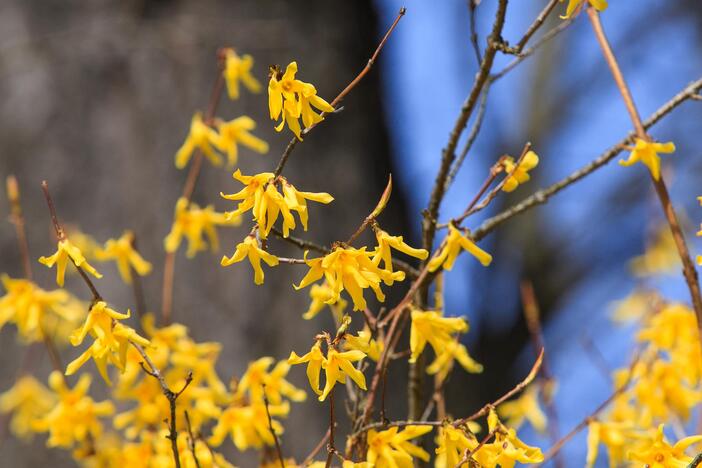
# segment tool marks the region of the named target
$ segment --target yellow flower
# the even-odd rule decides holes
[[[297,138],[301,140],[301,130],[298,118],[302,117],[305,128],[309,128],[323,120],[322,116],[314,112],[312,106],[324,112],[333,112],[334,108],[326,101],[318,96],[315,87],[308,83],[303,82],[295,78],[298,69],[296,62],[291,62],[287,67],[285,73],[281,75],[278,69],[272,67],[268,89],[269,93],[269,108],[271,120],[276,120],[282,115],[282,120],[275,130],[281,132],[286,122]]]
[[[428,265],[430,272],[435,272],[441,267],[449,272],[452,269],[455,261],[461,250],[465,249],[479,261],[484,266],[488,266],[492,261],[492,256],[478,247],[471,239],[461,233],[452,223],[448,225],[449,232],[446,238],[444,246],[439,253],[432,258]]]
[[[43,256],[39,258],[39,262],[51,268],[56,264],[57,266],[56,281],[59,286],[63,288],[66,268],[69,259],[78,267],[84,270],[97,278],[101,278],[103,276],[93,268],[87,261],[79,249],[71,243],[69,239],[66,238],[58,241],[58,245],[56,253],[48,257]]]
[[[33,422],[33,429],[38,432],[49,432],[48,446],[70,448],[77,442],[83,442],[90,438],[97,440],[102,432],[102,424],[99,419],[113,414],[114,407],[111,401],[96,402],[87,394],[91,383],[91,376],[87,374],[82,375],[73,389],[68,388],[63,377],[59,371],[53,371],[49,378],[49,386],[57,394],[58,402],[45,416]]]
[[[431,374],[439,373],[439,376],[443,379],[451,368],[454,358],[469,372],[476,373],[482,372],[482,366],[470,357],[464,345],[458,342],[457,334],[466,333],[469,327],[467,322],[462,317],[446,318],[438,311],[424,311],[415,308],[411,313],[410,347],[411,351],[410,362],[416,362],[428,342],[431,345],[436,355],[436,360],[427,368],[427,372]]]
[[[641,320],[654,311],[654,307],[657,300],[657,294],[644,290],[636,290],[621,300],[613,301],[611,305],[613,312],[611,317],[614,322],[627,322],[633,320]]]
[[[322,352],[321,347],[319,342],[316,342],[312,347],[309,352],[302,356],[298,356],[293,350],[288,359],[288,363],[292,365],[307,363],[307,375],[310,385],[314,392],[318,395],[322,394],[319,384],[320,380],[319,376],[322,368],[325,362],[325,358]]]
[[[429,461],[429,454],[421,448],[410,442],[410,440],[432,431],[432,426],[413,425],[405,427],[401,432],[398,427],[392,427],[386,430],[378,432],[373,429],[369,430],[367,436],[368,450],[366,459],[369,465],[378,468],[410,468],[414,466],[414,462],[413,458],[416,457],[425,462]]]
[[[307,376],[313,391],[319,395],[319,401],[324,401],[337,382],[345,384],[347,375],[362,389],[366,390],[365,376],[353,366],[352,362],[361,360],[367,355],[359,350],[354,350],[343,352],[339,352],[332,347],[328,349],[326,358],[323,356],[319,342],[316,342],[308,353],[300,357],[292,351],[287,363],[294,365],[307,362]],[[319,374],[322,368],[324,368],[326,381],[324,389],[320,392],[319,385]]]
[[[280,404],[284,397],[296,402],[300,402],[306,399],[306,392],[297,388],[285,379],[290,369],[290,364],[285,361],[279,361],[270,373],[267,369],[272,365],[274,361],[272,357],[263,357],[251,363],[250,363],[247,370],[238,383],[234,397],[242,398],[249,391],[249,401],[256,402],[264,402],[264,393],[271,404]]]
[[[503,418],[507,418],[507,425],[518,430],[525,420],[528,420],[535,429],[540,432],[544,432],[547,425],[547,420],[545,415],[541,409],[539,402],[539,387],[535,385],[530,385],[519,398],[504,403],[497,408],[498,415]]]
[[[381,341],[376,341],[372,336],[370,329],[366,326],[363,330],[359,331],[356,336],[348,334],[344,335],[344,350],[358,350],[366,354],[371,359],[377,362],[384,348],[384,343]]]
[[[254,282],[258,285],[262,284],[264,280],[264,273],[261,267],[261,259],[271,267],[278,265],[279,262],[277,257],[267,252],[260,247],[255,235],[249,235],[242,242],[237,245],[235,253],[229,258],[223,256],[221,260],[221,266],[228,266],[241,261],[248,257],[254,271]]]
[[[278,436],[283,433],[283,428],[279,421],[272,419],[269,427],[265,404],[261,403],[241,407],[233,405],[223,411],[212,431],[212,436],[208,439],[208,443],[214,446],[220,446],[227,434],[231,433],[232,441],[239,450],[243,451],[251,447],[258,449],[265,445],[273,446],[274,441],[270,428],[271,426]],[[289,402],[284,402],[279,405],[269,405],[268,410],[272,418],[276,416],[286,416],[289,412]]]
[[[599,452],[599,447],[600,443],[604,444],[607,448],[607,452],[610,463],[610,466],[621,466],[626,460],[626,453],[627,449],[639,444],[643,441],[645,445],[645,438],[635,430],[636,423],[630,420],[628,421],[593,421],[589,423],[588,427],[586,467],[590,468],[595,465]]]
[[[654,180],[659,180],[660,176],[660,158],[657,153],[672,153],[676,150],[673,142],[661,143],[650,142],[637,137],[635,141],[635,146],[627,160],[620,160],[619,164],[623,166],[630,166],[638,162],[640,162],[648,167]]]
[[[343,298],[332,304],[328,304],[326,302],[334,297],[334,292],[325,281],[325,283],[312,285],[309,295],[312,300],[308,309],[302,316],[305,320],[309,320],[313,318],[323,309],[325,305],[329,305],[329,306],[337,321],[340,322],[344,311],[348,304]]]
[[[380,302],[385,301],[385,296],[380,288],[381,281],[388,285],[392,285],[394,281],[402,281],[405,277],[404,271],[392,272],[382,269],[370,260],[374,253],[366,251],[366,247],[359,249],[337,247],[329,254],[324,257],[306,260],[310,270],[295,288],[299,290],[311,284],[324,277],[333,293],[326,303],[333,304],[340,299],[341,291],[346,290],[352,298],[354,305],[354,310],[365,310],[366,302],[363,296],[363,289],[371,288]]]
[[[51,330],[60,342],[67,342],[67,337],[70,332],[85,316],[83,304],[64,290],[45,291],[29,280],[21,279],[13,279],[2,273],[0,279],[6,291],[5,295],[0,298],[0,330],[8,322],[14,323],[17,327],[19,335],[24,339],[31,342],[43,340],[46,331]]]
[[[478,446],[478,442],[472,434],[480,428],[474,422],[468,422],[470,431],[471,432],[467,432],[463,429],[455,427],[450,424],[444,424],[439,430],[437,441],[435,468],[455,468],[463,457],[466,450],[470,451],[474,449]]]
[[[228,165],[232,166],[236,164],[238,156],[238,143],[256,152],[263,154],[267,153],[269,148],[268,144],[263,140],[251,134],[250,131],[256,128],[256,124],[254,120],[247,116],[243,116],[227,122],[218,119],[214,120],[219,132],[219,137],[216,144],[217,148],[226,153],[228,157]]]
[[[566,10],[566,14],[561,16],[562,19],[566,19],[571,18],[574,12],[579,9],[586,0],[568,0],[568,4]],[[605,10],[608,6],[607,0],[587,0],[588,3],[593,6],[596,10],[601,11]],[[563,0],[559,0],[562,2]]]
[[[14,434],[21,438],[29,438],[33,433],[32,426],[32,422],[50,411],[56,405],[56,397],[52,392],[33,377],[25,375],[19,378],[11,388],[0,395],[0,413],[12,413],[11,425],[11,429]]]
[[[307,228],[308,214],[306,200],[310,200],[326,204],[334,199],[327,193],[298,192],[293,185],[288,183],[283,177],[273,180],[273,173],[262,173],[252,176],[244,176],[238,169],[232,176],[246,186],[237,193],[228,195],[220,194],[224,198],[230,200],[241,200],[235,211],[226,214],[230,217],[240,215],[251,209],[253,216],[259,227],[259,233],[262,239],[267,238],[279,215],[283,217],[283,236],[287,238],[290,230],[295,228],[296,224],[291,212],[296,210],[305,231]],[[282,184],[284,196],[280,194],[276,186],[277,182]]]
[[[702,441],[702,435],[686,437],[680,440],[672,446],[666,441],[663,432],[663,424],[659,425],[657,434],[653,442],[645,449],[637,451],[633,451],[628,454],[629,459],[639,462],[650,468],[685,468],[692,462],[693,457],[686,455],[685,450],[692,445]]]
[[[494,432],[494,439],[491,443],[483,445],[473,456],[482,466],[494,466],[498,465],[505,468],[512,468],[516,462],[527,464],[540,463],[545,459],[539,447],[532,447],[527,445],[518,438],[514,429],[506,427],[500,422],[498,417],[494,410],[491,410],[488,416],[488,420],[489,432]]]
[[[153,265],[143,259],[139,252],[135,250],[133,245],[134,235],[131,231],[127,231],[118,239],[109,239],[105,244],[104,249],[97,250],[95,254],[98,260],[103,261],[114,260],[117,264],[118,270],[123,281],[129,285],[132,281],[132,268],[139,276],[144,276],[150,273]]]
[[[652,244],[648,246],[644,254],[634,258],[630,262],[630,267],[635,276],[642,277],[659,274],[679,272],[681,262],[674,239],[667,224],[660,226],[656,233]]]
[[[379,265],[382,259],[384,264],[384,268],[389,271],[393,272],[392,263],[391,247],[410,256],[423,260],[428,257],[428,251],[424,249],[420,249],[412,248],[404,242],[402,236],[391,236],[386,232],[381,229],[377,229],[375,233],[378,244],[373,259],[373,263]]]
[[[324,363],[326,383],[321,395],[318,397],[319,401],[324,401],[337,382],[344,384],[346,383],[346,376],[349,376],[361,390],[366,390],[365,376],[353,366],[352,362],[362,360],[366,355],[362,351],[354,350],[343,352],[339,352],[332,348],[328,349],[326,360]]]
[[[192,118],[188,136],[183,144],[176,153],[175,160],[175,164],[178,169],[183,169],[188,163],[194,151],[198,148],[208,160],[215,166],[220,166],[222,163],[222,157],[214,150],[213,146],[216,146],[220,138],[216,131],[215,131],[203,121],[202,114],[198,112]]]
[[[253,57],[247,54],[240,57],[231,47],[224,50],[225,58],[225,66],[223,72],[227,87],[228,94],[230,99],[235,100],[239,98],[239,82],[241,81],[248,90],[254,93],[259,93],[261,89],[261,84],[252,76],[251,71],[253,64]]]
[[[196,253],[208,248],[203,236],[207,236],[211,250],[216,251],[219,247],[216,226],[235,226],[240,224],[241,220],[237,217],[228,217],[224,214],[216,212],[211,205],[201,208],[193,203],[189,203],[186,198],[181,197],[176,204],[174,219],[171,231],[164,240],[164,247],[167,252],[176,252],[184,236],[188,241],[188,248],[186,254],[188,258],[194,257]]]
[[[130,316],[129,310],[126,314],[119,313],[108,307],[104,301],[98,301],[91,307],[86,320],[82,327],[75,330],[71,337],[72,346],[79,346],[89,332],[94,337],[95,341],[85,352],[69,364],[66,369],[66,375],[72,375],[86,362],[92,357],[101,375],[108,385],[112,385],[107,372],[108,361],[124,372],[127,350],[131,341],[145,347],[149,344],[148,340],[140,336],[131,328],[122,324],[118,321],[126,319]]]
[[[506,192],[512,192],[521,184],[527,182],[530,178],[528,172],[539,164],[539,158],[536,153],[532,151],[528,151],[517,168],[514,159],[510,157],[506,157],[503,163],[505,171],[508,175],[501,189]]]

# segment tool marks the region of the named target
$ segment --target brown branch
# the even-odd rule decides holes
[[[336,452],[334,436],[335,421],[334,406],[334,388],[333,386],[328,396],[329,402],[330,413],[329,424],[329,442],[327,446],[327,450],[328,452],[326,461],[325,468],[330,468],[333,457]]]
[[[515,48],[515,52],[519,55],[533,35],[534,35],[543,24],[555,7],[559,2],[559,0],[550,0],[549,2],[539,14],[532,24],[528,28],[524,35],[517,44]]]
[[[25,222],[21,206],[19,186],[15,175],[9,175],[6,180],[7,195],[11,206],[9,221],[14,225],[23,266],[25,278],[31,281],[33,277],[28,244],[25,228]]]
[[[300,466],[304,467],[312,463],[314,458],[324,446],[330,436],[330,430],[329,428],[323,437],[317,445],[308,455],[304,460]]]
[[[525,319],[533,345],[534,351],[538,354],[540,350],[545,348],[540,316],[540,310],[533,287],[533,285],[530,281],[524,280],[521,285],[521,292],[523,308]],[[542,398],[548,418],[548,423],[549,435],[553,444],[558,440],[560,431],[559,424],[558,413],[554,404],[553,397],[551,390],[555,380],[545,356],[543,362],[541,369],[541,374],[543,378],[541,382],[541,394]],[[566,466],[563,457],[559,455],[555,461],[556,468],[560,468]]]
[[[173,291],[175,268],[175,258],[176,252],[166,252],[164,260],[162,291],[161,320],[163,326],[170,324],[171,320],[173,301]],[[204,118],[205,124],[210,124],[214,118],[221,96],[224,85],[223,68],[223,59],[222,50],[218,50],[217,55],[218,59],[217,74],[212,90],[208,106]],[[204,156],[200,150],[196,150],[186,178],[182,194],[181,196],[190,202],[203,164]]]
[[[201,468],[196,452],[195,443],[195,439],[193,435],[191,423],[189,415],[187,410],[185,409],[184,414],[186,422],[188,434],[188,444],[193,457],[196,468]]]
[[[571,431],[556,442],[544,456],[543,460],[539,466],[543,465],[560,451],[564,445],[582,430],[588,426],[590,422],[594,420],[603,410],[627,389],[633,379],[633,371],[636,365],[639,361],[639,355],[636,354],[629,367],[627,378],[623,385],[617,389],[592,412],[576,425]]]
[[[170,440],[175,464],[175,468],[181,468],[179,452],[177,445],[177,438],[178,434],[176,424],[176,402],[179,396],[183,393],[193,380],[193,376],[192,371],[189,372],[182,388],[176,392],[172,391],[168,386],[160,370],[157,368],[141,346],[134,342],[130,342],[132,345],[142,357],[146,363],[142,362],[140,364],[145,373],[155,378],[159,383],[162,389],[164,396],[168,399],[170,408],[170,421],[167,421],[169,426],[169,433],[166,437]]]
[[[466,448],[464,455],[460,461],[456,464],[455,468],[459,468],[467,463],[470,464],[471,462],[475,463],[474,459],[471,457],[482,447],[495,435],[496,429],[494,429],[487,434],[486,434],[476,447],[470,450]]]
[[[683,275],[688,287],[697,320],[698,329],[702,334],[702,297],[696,269],[689,252],[683,232],[671,201],[665,181],[662,177],[655,178],[649,170],[649,175],[654,186],[676,245],[677,251],[683,265]],[[599,18],[599,14],[592,6],[588,6],[587,12],[596,37],[601,47],[603,54],[625,103],[626,107],[635,129],[638,138],[648,141],[651,141],[642,122],[630,91],[628,87],[609,43]]]
[[[482,62],[482,58],[480,48],[478,44],[478,35],[476,29],[476,13],[479,0],[468,0],[468,4],[470,16],[470,39],[477,61],[479,67]]]
[[[515,216],[544,203],[551,197],[570,185],[580,180],[606,164],[616,157],[622,151],[634,141],[634,132],[629,134],[592,161],[561,180],[544,189],[539,190],[519,203],[484,221],[478,229],[472,231],[474,240],[479,241],[499,225]],[[643,123],[644,128],[650,128],[684,102],[688,100],[702,88],[702,78],[689,84],[689,85],[664,104]]]
[[[264,383],[263,388],[263,396],[264,402],[267,418],[269,430],[274,440],[276,451],[281,467],[281,468],[285,468],[285,463],[278,437],[273,426],[271,415],[269,409],[269,401],[266,392]]]

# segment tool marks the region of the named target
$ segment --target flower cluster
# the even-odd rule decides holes
[[[324,112],[333,112],[334,108],[326,101],[317,95],[317,90],[312,84],[303,82],[295,78],[298,68],[296,62],[291,62],[287,67],[284,74],[276,67],[271,68],[268,90],[269,94],[269,109],[271,120],[277,120],[282,115],[280,124],[276,127],[276,131],[280,132],[286,124],[299,140],[302,139],[299,119],[302,118],[304,128],[310,128],[323,120],[323,116],[315,112],[312,107]]]

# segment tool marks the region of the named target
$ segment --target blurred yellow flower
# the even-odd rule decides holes
[[[261,84],[252,76],[251,71],[253,64],[253,56],[246,54],[240,56],[231,48],[224,49],[225,63],[223,73],[226,83],[229,99],[236,100],[239,96],[239,81],[251,92],[258,93],[261,91]]]
[[[254,120],[247,116],[242,116],[227,122],[225,122],[219,119],[215,119],[215,124],[219,132],[219,137],[216,143],[217,148],[221,151],[226,153],[228,157],[228,166],[233,166],[237,163],[238,155],[238,145],[240,144],[258,153],[263,154],[267,153],[269,149],[268,143],[261,139],[251,134],[250,131],[256,128],[256,124]]]
[[[114,414],[114,407],[111,401],[96,402],[87,394],[91,383],[91,377],[88,373],[81,375],[73,390],[69,388],[60,372],[54,370],[49,377],[49,386],[55,393],[59,402],[46,414],[32,423],[33,430],[40,432],[49,432],[49,437],[47,443],[49,447],[60,447],[69,448],[78,442],[83,442],[90,438],[94,440],[98,439],[102,433],[103,427],[99,419]]]
[[[11,413],[11,417],[10,426],[13,433],[21,438],[28,438],[32,436],[34,432],[32,427],[33,421],[48,413],[56,405],[56,396],[47,388],[33,377],[26,375],[19,378],[10,389],[0,395],[0,413]]]
[[[518,166],[512,157],[506,157],[503,162],[505,172],[508,174],[502,188],[503,191],[508,192],[513,192],[519,185],[528,181],[530,177],[528,172],[537,166],[539,162],[539,158],[534,151],[528,151]]]
[[[630,261],[630,267],[635,276],[644,277],[659,274],[671,273],[680,271],[681,262],[674,239],[667,224],[660,226],[657,230],[652,243],[647,248],[643,255],[637,256]]]
[[[429,454],[424,450],[410,441],[410,440],[432,431],[432,426],[410,425],[400,431],[398,427],[392,427],[383,431],[369,430],[367,436],[368,451],[366,460],[369,465],[378,468],[410,468],[414,466],[414,457],[418,458],[424,462],[428,462],[430,458]]]
[[[342,298],[332,304],[327,304],[334,296],[334,292],[327,282],[320,284],[313,284],[310,290],[309,295],[312,300],[308,309],[302,316],[305,320],[309,320],[315,317],[325,306],[329,306],[337,322],[340,322],[344,311],[348,305],[347,301]]]
[[[497,409],[498,415],[502,418],[506,418],[506,425],[518,430],[526,419],[538,432],[545,432],[547,425],[547,419],[540,406],[539,397],[540,391],[537,385],[531,384],[523,393],[520,397],[506,402],[500,405]]]
[[[193,115],[188,135],[182,146],[177,150],[175,158],[175,164],[178,169],[183,169],[188,163],[194,152],[199,149],[202,153],[214,166],[218,166],[222,165],[222,158],[215,150],[220,138],[216,131],[204,122],[201,113],[198,112]]]
[[[185,255],[190,259],[198,252],[206,249],[208,244],[204,239],[205,235],[209,242],[210,249],[214,251],[218,250],[219,245],[216,226],[238,226],[241,221],[239,217],[228,217],[224,214],[216,212],[212,205],[202,208],[182,197],[176,202],[174,221],[170,232],[164,240],[164,247],[167,252],[176,252],[184,236],[188,241],[188,248]]]
[[[99,261],[105,261],[112,260],[116,262],[122,280],[127,284],[131,284],[132,280],[132,268],[139,276],[144,276],[150,273],[152,267],[151,263],[147,262],[134,247],[134,234],[130,231],[125,231],[119,239],[109,239],[105,244],[104,248],[96,250],[95,255]]]
[[[430,260],[428,266],[430,272],[435,272],[441,267],[448,271],[452,270],[455,261],[462,249],[466,250],[477,259],[484,266],[488,266],[492,261],[492,256],[478,247],[469,237],[463,235],[452,223],[448,225],[449,232],[446,238],[444,246],[439,253]]]
[[[676,150],[673,142],[662,143],[650,142],[640,138],[636,138],[634,147],[627,160],[619,160],[619,164],[623,166],[630,166],[638,162],[640,162],[649,168],[652,176],[655,180],[659,180],[660,176],[660,158],[657,153],[672,153]]]
[[[366,326],[363,330],[359,331],[356,336],[349,334],[344,335],[344,350],[358,350],[366,354],[371,359],[377,362],[384,348],[384,344],[382,341],[378,341],[372,338],[372,334],[369,328]]]
[[[255,235],[248,235],[243,241],[237,245],[235,253],[230,257],[223,256],[220,262],[222,266],[228,266],[241,261],[248,257],[254,271],[254,281],[258,286],[264,282],[264,273],[261,267],[261,259],[271,267],[278,265],[279,261],[277,257],[267,252],[260,247]]]
[[[17,327],[19,335],[24,339],[31,342],[44,340],[46,331],[51,330],[59,342],[67,342],[69,333],[85,316],[84,304],[64,290],[45,291],[31,281],[23,279],[13,279],[2,273],[0,280],[6,291],[5,295],[0,298],[0,330],[7,323],[14,323]]]
[[[231,437],[234,444],[239,450],[243,451],[251,447],[259,449],[265,445],[273,446],[274,442],[271,427],[277,435],[283,434],[283,427],[280,422],[273,418],[277,416],[286,416],[289,412],[289,403],[286,401],[279,405],[269,405],[268,410],[272,418],[269,426],[266,408],[263,403],[256,403],[251,405],[239,406],[233,405],[223,411],[212,431],[212,435],[207,440],[209,444],[216,447],[222,444],[225,437],[231,433]]]
[[[525,464],[541,463],[544,459],[543,452],[537,447],[532,447],[527,445],[518,438],[514,429],[504,426],[500,421],[495,411],[491,409],[488,418],[488,424],[489,432],[494,434],[494,439],[491,443],[485,444],[474,453],[473,458],[482,466],[491,466],[512,467],[517,462]]]
[[[103,276],[93,268],[86,260],[81,251],[66,238],[58,241],[57,250],[54,254],[48,257],[43,256],[39,258],[39,262],[50,268],[57,264],[56,281],[59,286],[63,288],[66,268],[69,260],[77,267],[81,268],[97,278],[101,278]]]
[[[250,363],[246,371],[240,380],[236,388],[235,397],[242,398],[247,391],[249,395],[249,401],[258,402],[264,402],[264,393],[271,404],[280,404],[284,398],[288,398],[293,401],[298,402],[304,401],[307,395],[305,391],[297,388],[285,379],[290,369],[290,364],[285,361],[279,361],[271,371],[268,370],[275,360],[271,357],[263,357]]]

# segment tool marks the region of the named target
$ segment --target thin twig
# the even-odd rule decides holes
[[[327,446],[327,450],[328,452],[326,461],[325,468],[330,468],[333,457],[336,451],[335,445],[334,434],[335,423],[334,404],[334,388],[333,386],[328,396],[330,413],[329,422],[329,442]]]
[[[698,329],[702,334],[702,295],[695,266],[690,255],[684,235],[671,201],[665,181],[662,177],[655,178],[649,170],[649,175],[654,186],[676,245],[677,250],[683,266],[683,275],[688,287],[697,320]],[[627,85],[607,38],[599,18],[599,14],[592,6],[588,6],[587,12],[596,37],[601,47],[603,54],[625,103],[626,107],[639,139],[651,141],[642,122],[630,91]]]
[[[540,349],[545,349],[545,344],[541,324],[541,314],[532,283],[526,280],[521,283],[521,292],[524,315],[535,353],[538,353]],[[557,409],[554,404],[552,391],[555,380],[549,365],[548,360],[545,356],[543,362],[541,369],[541,395],[548,418],[548,423],[549,435],[553,444],[559,439],[559,421]],[[566,467],[564,457],[559,454],[555,461],[556,468]]]
[[[266,413],[268,422],[269,430],[274,440],[276,451],[281,467],[281,468],[285,468],[285,463],[278,437],[273,426],[272,420],[269,408],[269,401],[266,393],[265,384],[263,386],[263,396]]]
[[[549,2],[539,14],[532,24],[528,28],[524,35],[517,44],[515,48],[515,52],[519,55],[526,45],[530,39],[538,30],[543,24],[555,7],[558,4],[559,0],[550,0]]]
[[[544,203],[551,197],[565,188],[582,179],[609,162],[628,146],[632,143],[635,136],[632,132],[592,161],[561,180],[544,189],[539,190],[519,203],[484,221],[478,229],[472,231],[474,241],[479,241],[499,225],[515,216]],[[702,87],[702,77],[689,85],[664,104],[643,123],[644,128],[648,129],[698,92]]]
[[[25,278],[31,281],[33,278],[31,262],[25,228],[25,222],[21,206],[19,185],[15,176],[10,174],[6,180],[7,195],[11,206],[10,222],[14,225],[23,266]]]
[[[478,44],[478,35],[476,29],[476,15],[478,3],[478,0],[468,0],[468,5],[470,16],[470,39],[477,61],[479,67],[482,62],[482,58],[480,48]]]
[[[389,29],[386,33],[373,54],[361,72],[338,94],[330,104],[332,107],[337,108],[337,106],[344,98],[363,78],[370,70],[375,62],[381,50],[399,22],[406,12],[406,8],[402,7],[399,12],[396,18]],[[281,175],[288,160],[292,152],[300,140],[297,137],[293,137],[288,144],[282,155],[274,172],[273,179]],[[301,135],[306,136],[318,124],[315,124],[303,130]],[[324,117],[327,113],[322,113],[321,116]]]
[[[626,381],[617,389],[592,412],[582,420],[567,434],[554,444],[544,456],[544,459],[539,466],[543,465],[562,449],[564,445],[582,430],[588,426],[590,422],[594,420],[603,410],[628,388],[633,378],[633,371],[636,365],[639,361],[639,355],[637,353],[630,364]]]
[[[188,411],[185,409],[184,414],[186,422],[188,434],[188,444],[193,457],[196,468],[201,468],[196,452],[195,443],[195,438],[192,431],[192,427]]]
[[[328,429],[327,431],[318,444],[313,449],[304,460],[301,465],[303,468],[311,463],[322,448],[329,438],[331,429]]]

